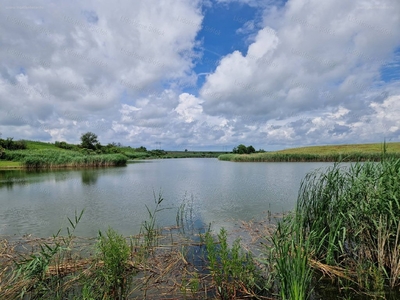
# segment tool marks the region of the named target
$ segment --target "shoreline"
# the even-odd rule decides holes
[[[360,162],[371,161],[378,162],[382,160],[382,158],[387,159],[391,158],[400,159],[400,152],[391,152],[383,154],[382,152],[368,152],[332,153],[328,154],[284,153],[275,152],[273,153],[238,154],[224,154],[219,156],[218,159],[222,161],[239,162]]]

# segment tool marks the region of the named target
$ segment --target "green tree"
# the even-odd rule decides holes
[[[147,151],[146,147],[142,146],[140,146],[140,147],[135,149],[135,151],[140,152],[147,152]]]
[[[237,153],[240,154],[246,154],[247,152],[247,147],[245,145],[241,144],[237,147]]]
[[[255,153],[256,152],[255,148],[251,145],[247,147],[246,152],[248,154]]]
[[[233,153],[238,154],[247,154],[254,153],[256,152],[255,148],[251,145],[247,147],[243,144],[241,144],[236,147],[233,148]]]
[[[96,150],[97,147],[101,146],[99,142],[98,143],[98,139],[97,135],[91,132],[86,132],[88,133],[82,134],[81,138],[81,147],[84,148],[94,150]]]

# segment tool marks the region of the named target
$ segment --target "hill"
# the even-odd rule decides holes
[[[385,147],[386,155],[393,157],[400,158],[400,142],[394,143],[386,143],[385,145],[381,143],[369,144],[356,144],[334,145],[315,146],[294,148],[271,152],[248,154],[225,154],[218,157],[220,160],[242,162],[306,162],[319,161],[324,162],[347,161],[365,161],[369,160],[373,161],[377,161],[381,160],[384,148]]]

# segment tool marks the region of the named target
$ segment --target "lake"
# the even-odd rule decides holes
[[[153,210],[159,194],[163,196],[162,209],[158,215],[158,225],[163,226],[176,226],[176,215],[178,209],[184,202],[194,221],[205,226],[211,223],[213,228],[224,227],[228,229],[240,220],[258,220],[266,217],[268,211],[276,213],[292,210],[295,206],[298,191],[301,181],[309,171],[319,168],[326,168],[333,163],[236,163],[207,158],[153,160],[131,163],[125,167],[92,169],[39,171],[13,170],[0,171],[0,236],[20,236],[28,234],[45,238],[56,233],[61,228],[65,229],[69,225],[68,218],[74,219],[75,211],[79,213],[84,209],[84,213],[76,232],[79,236],[97,236],[99,230],[105,231],[109,226],[126,235],[138,234],[141,223],[149,217],[146,206]]]

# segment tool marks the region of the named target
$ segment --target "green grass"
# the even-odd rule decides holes
[[[382,156],[383,144],[355,144],[351,145],[341,145],[319,146],[308,147],[288,149],[279,151],[271,152],[248,154],[225,154],[218,156],[219,159],[224,161],[247,162],[312,162],[317,161],[324,162],[347,161],[379,161]],[[396,158],[400,158],[400,143],[386,143],[386,153],[390,156]]]
[[[28,151],[29,150],[39,150],[48,149],[52,150],[63,151],[63,149],[59,148],[54,145],[54,143],[49,143],[37,141],[28,141],[27,139],[26,143]]]
[[[371,144],[355,144],[333,145],[317,146],[294,148],[277,151],[277,153],[296,154],[334,154],[339,153],[346,154],[358,152],[361,153],[381,153],[383,147],[382,143],[375,143]],[[400,151],[400,142],[395,142],[393,143],[386,143],[386,151],[389,153],[397,152],[398,154]]]
[[[23,165],[19,162],[13,161],[6,161],[0,160],[0,169],[6,169],[21,168],[22,166]]]

